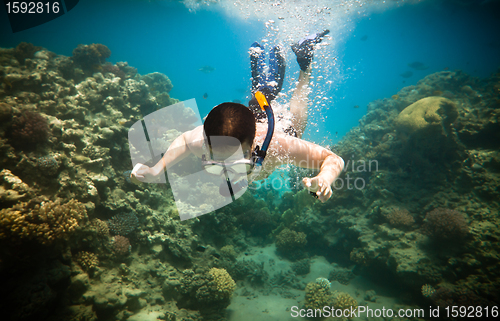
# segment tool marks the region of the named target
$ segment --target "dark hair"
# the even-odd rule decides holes
[[[255,137],[256,127],[255,120],[252,112],[245,106],[238,103],[227,102],[218,105],[211,110],[204,123],[204,130],[207,137],[216,136],[229,136],[238,139],[241,144],[245,143],[252,144]]]

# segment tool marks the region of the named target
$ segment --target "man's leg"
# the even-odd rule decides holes
[[[296,55],[299,66],[301,70],[299,75],[299,79],[296,87],[293,93],[290,103],[290,111],[292,114],[292,127],[294,128],[298,138],[301,138],[305,130],[307,124],[308,106],[309,82],[310,80],[311,70],[310,63],[312,62],[314,45],[321,42],[324,36],[329,33],[329,29],[319,33],[308,36],[292,46],[292,50]]]
[[[299,79],[296,87],[293,93],[290,103],[290,111],[293,115],[291,121],[292,121],[292,125],[298,138],[301,138],[305,130],[307,124],[308,108],[309,81],[310,79],[311,71],[310,67],[305,71],[300,71]]]

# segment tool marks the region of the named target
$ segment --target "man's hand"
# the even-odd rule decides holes
[[[151,168],[146,165],[139,163],[137,163],[133,169],[130,176],[131,181],[136,184],[145,183],[146,183],[150,182],[154,180],[154,175],[151,174]]]
[[[311,192],[315,192],[318,199],[322,202],[326,202],[332,195],[332,190],[330,184],[329,184],[322,178],[318,176],[311,178],[303,178],[302,182],[305,187]]]

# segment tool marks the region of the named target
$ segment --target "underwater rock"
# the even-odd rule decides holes
[[[36,52],[42,50],[42,47],[36,46],[30,43],[22,42],[17,46],[16,47],[14,53],[15,58],[17,59],[20,64],[24,64],[25,60],[28,58],[33,58]]]
[[[0,122],[9,121],[12,117],[12,113],[13,109],[11,105],[10,104],[2,103],[0,101]]]
[[[0,200],[4,202],[9,202],[18,201],[27,196],[33,195],[31,188],[18,177],[14,175],[11,171],[7,169],[3,169],[0,173],[0,177],[2,180],[2,184],[0,187]]]
[[[74,301],[78,300],[88,289],[90,285],[89,276],[85,273],[81,273],[74,276],[72,277],[70,286],[68,290],[68,294],[72,299]]]

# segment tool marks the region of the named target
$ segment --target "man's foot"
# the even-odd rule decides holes
[[[267,97],[268,101],[273,100],[278,94],[281,91],[285,75],[286,63],[279,46],[274,46],[271,50],[270,54],[269,63],[269,69],[266,84],[266,86],[270,86],[272,88],[270,97]]]
[[[326,30],[320,33],[313,34],[306,37],[302,39],[298,42],[292,45],[292,49],[295,54],[297,58],[297,61],[302,71],[306,71],[309,67],[313,57],[314,44],[320,43],[325,35],[326,35],[330,32],[327,28]]]

